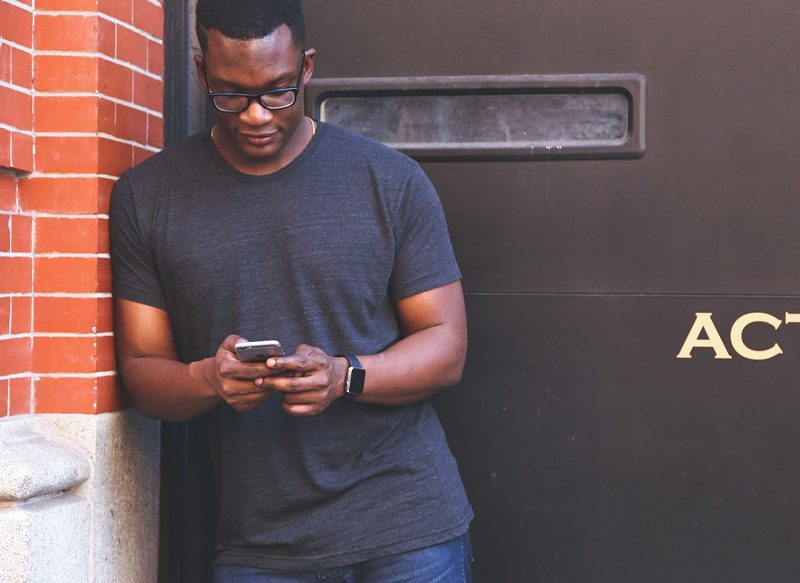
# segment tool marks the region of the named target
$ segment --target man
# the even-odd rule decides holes
[[[112,195],[111,226],[117,348],[120,375],[140,411],[153,418],[184,421],[206,413],[220,507],[214,574],[216,581],[418,581],[469,581],[468,527],[472,514],[455,464],[428,396],[460,380],[466,351],[466,326],[460,278],[437,195],[417,164],[401,154],[334,126],[304,116],[304,87],[313,75],[315,50],[305,48],[303,15],[297,0],[198,0],[197,27],[202,52],[195,61],[216,112],[213,129],[161,152],[120,178]],[[292,353],[254,363],[239,362],[233,345],[243,340],[278,339]]]

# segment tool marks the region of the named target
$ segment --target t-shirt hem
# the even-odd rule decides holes
[[[113,295],[118,298],[121,298],[164,310],[168,309],[162,298],[156,296],[146,291],[133,287],[116,284],[113,289]]]
[[[420,537],[416,537],[412,539],[359,551],[304,558],[292,557],[279,557],[251,554],[230,550],[218,553],[214,560],[214,567],[221,565],[231,565],[252,567],[266,569],[294,570],[299,571],[333,568],[356,564],[386,556],[410,551],[446,542],[465,534],[474,515],[470,505],[462,518],[455,526]]]
[[[450,270],[452,271],[441,272],[417,278],[410,282],[398,287],[392,291],[392,299],[396,301],[449,284],[461,279],[462,276],[459,270]]]

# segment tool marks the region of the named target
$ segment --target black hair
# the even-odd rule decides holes
[[[205,53],[207,43],[206,30],[214,28],[225,37],[242,40],[251,40],[266,37],[284,24],[290,29],[293,40],[298,47],[304,47],[305,39],[305,24],[302,8],[299,0],[198,0],[196,7],[196,32],[201,48]]]

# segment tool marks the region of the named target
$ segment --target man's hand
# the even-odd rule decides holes
[[[346,359],[331,357],[319,348],[303,344],[290,356],[268,358],[265,368],[274,374],[265,377],[263,372],[260,378],[255,380],[255,385],[268,392],[279,391],[283,394],[282,405],[285,411],[292,415],[316,415],[321,413],[335,400],[344,395],[344,380],[347,368]]]
[[[208,381],[216,390],[220,398],[232,407],[238,412],[250,411],[258,406],[265,400],[273,396],[274,392],[268,387],[253,381],[281,372],[267,367],[266,363],[254,362],[243,363],[237,357],[235,350],[235,343],[247,340],[237,335],[229,335],[223,342],[216,353],[214,361],[215,367],[212,375],[208,375]]]

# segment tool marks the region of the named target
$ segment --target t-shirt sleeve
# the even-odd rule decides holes
[[[124,175],[117,182],[112,190],[109,221],[113,292],[115,296],[166,310],[166,304],[158,276],[158,271],[147,235],[142,228],[143,222],[137,212],[136,201],[129,181]]]
[[[461,278],[461,274],[454,254],[441,202],[432,184],[419,166],[415,167],[398,202],[394,226],[395,236],[395,262],[389,288],[392,299],[397,300],[445,285]]]

